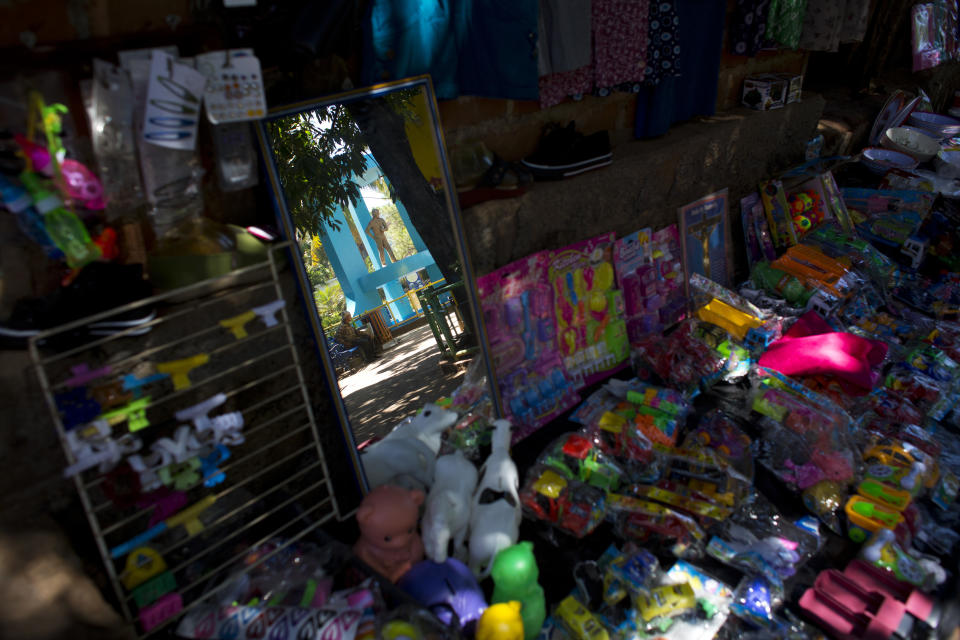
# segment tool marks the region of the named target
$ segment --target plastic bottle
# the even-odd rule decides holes
[[[781,270],[772,267],[766,262],[758,262],[754,266],[751,276],[755,284],[780,295],[790,303],[799,306],[805,306],[814,292],[808,289],[795,277]]]
[[[25,190],[0,174],[0,202],[17,217],[18,225],[25,235],[42,247],[48,256],[53,259],[63,258],[63,254],[50,237],[45,228],[42,217],[33,206],[33,200]]]
[[[19,177],[34,201],[34,207],[42,215],[45,229],[58,248],[65,254],[68,265],[72,268],[78,268],[100,257],[99,247],[92,242],[82,221],[73,213],[63,207],[63,203],[57,195],[44,187],[40,176],[31,172],[25,172]]]

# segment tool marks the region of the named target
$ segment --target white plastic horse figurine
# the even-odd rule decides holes
[[[393,484],[427,492],[433,482],[435,459],[440,448],[442,433],[456,422],[457,414],[428,402],[420,413],[401,422],[381,440],[369,446],[361,456],[370,489],[386,484]]]
[[[496,420],[492,441],[492,452],[480,469],[480,477],[474,496],[470,524],[469,565],[474,574],[482,579],[489,575],[493,559],[499,551],[517,542],[519,525],[522,516],[519,495],[519,478],[516,466],[509,454],[511,424],[506,420]]]
[[[452,536],[454,544],[454,556],[461,560],[466,560],[466,539],[470,521],[472,496],[477,483],[478,474],[476,468],[459,450],[452,454],[439,457],[435,466],[434,483],[427,498],[425,511],[421,524],[421,533],[426,556],[435,562],[441,563],[447,560],[449,542]]]

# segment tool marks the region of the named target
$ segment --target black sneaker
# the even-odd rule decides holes
[[[584,172],[612,164],[612,158],[608,132],[602,131],[587,136],[575,131],[575,124],[571,121],[565,128],[552,123],[545,128],[538,148],[533,154],[522,160],[523,165],[530,169],[534,176],[541,179],[560,179],[577,175]]]
[[[152,286],[143,278],[142,265],[119,265],[111,263],[93,262],[83,268],[72,283],[43,298],[22,299],[17,302],[9,319],[0,324],[0,348],[13,349],[24,349],[28,339],[47,330],[152,296]],[[73,338],[81,335],[94,336],[107,336],[129,329],[126,335],[141,335],[151,329],[145,325],[157,316],[153,306],[142,306],[91,323],[70,334]]]

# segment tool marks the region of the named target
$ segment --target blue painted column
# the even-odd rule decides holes
[[[335,216],[341,223],[339,229],[334,229],[327,225],[322,226],[320,236],[332,267],[347,300],[347,309],[353,313],[379,305],[380,301],[375,291],[368,291],[359,285],[359,279],[368,274],[365,263],[346,222],[344,210],[339,208]]]

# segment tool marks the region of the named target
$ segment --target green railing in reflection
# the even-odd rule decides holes
[[[473,336],[453,292],[456,291],[464,299],[467,293],[462,281],[437,287],[427,287],[417,291],[418,299],[440,349],[442,357],[454,360],[469,357],[479,350],[475,338],[470,346],[464,346]]]

